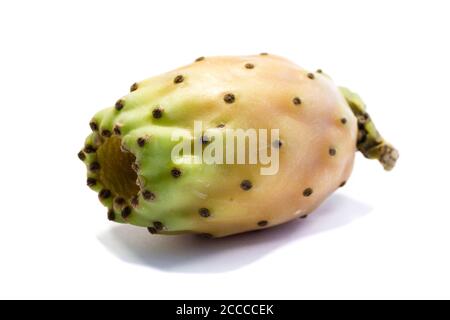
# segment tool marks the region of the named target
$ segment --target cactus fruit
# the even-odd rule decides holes
[[[365,157],[378,159],[387,171],[392,169],[399,153],[380,136],[359,97],[348,89],[336,87],[330,78],[320,70],[309,72],[278,56],[262,54],[256,56],[199,58],[192,64],[132,85],[130,93],[117,101],[114,106],[98,112],[89,123],[92,131],[78,155],[88,168],[87,185],[96,191],[102,204],[108,208],[108,219],[148,228],[150,233],[167,234],[195,233],[210,237],[218,237],[271,227],[296,218],[304,218],[335,190],[345,184],[351,173],[356,149],[361,151]],[[268,149],[279,157],[279,167],[276,175],[261,174],[262,163],[250,164],[212,164],[183,161],[175,163],[171,155],[178,142],[172,138],[176,132],[205,151],[215,138],[228,130],[237,129],[279,129],[279,138],[264,144],[259,144],[258,148]],[[203,130],[198,137],[193,129],[193,121],[203,121]],[[192,160],[195,156],[183,156]]]

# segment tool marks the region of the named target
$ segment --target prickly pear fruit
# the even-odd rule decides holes
[[[347,181],[351,173],[356,149],[360,151],[368,158],[378,159],[388,171],[393,168],[399,153],[380,136],[359,97],[348,89],[336,87],[330,78],[320,70],[313,72],[302,69],[286,59],[272,55],[262,54],[257,56],[199,58],[192,64],[132,85],[130,93],[117,101],[115,105],[96,114],[90,122],[92,132],[86,139],[84,148],[78,155],[88,168],[87,185],[97,192],[101,202],[108,208],[108,219],[115,221],[145,227],[152,233],[167,234],[194,233],[217,237],[271,227],[309,214],[328,196]],[[268,163],[207,163],[199,161],[198,154],[184,154],[175,162],[173,153],[179,143],[173,136],[181,137],[205,153],[210,145],[225,146],[225,141],[218,138],[232,129],[257,129],[278,130],[279,138],[257,144],[258,152],[265,151],[279,158],[275,174],[260,174]],[[194,131],[194,121],[201,121],[203,125],[200,133]]]

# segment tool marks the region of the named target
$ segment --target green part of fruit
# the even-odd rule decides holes
[[[393,169],[399,157],[399,153],[391,144],[387,143],[377,130],[373,121],[369,114],[366,111],[366,106],[359,95],[344,87],[339,88],[357,119],[358,123],[358,131],[357,148],[366,158],[373,159],[377,159],[383,166],[385,170],[389,170]]]

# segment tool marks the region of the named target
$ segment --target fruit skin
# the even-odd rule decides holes
[[[322,71],[310,72],[279,56],[265,54],[239,57],[203,57],[191,64],[161,75],[133,84],[130,89],[131,93],[118,100],[115,105],[98,112],[90,122],[92,133],[87,137],[84,148],[78,155],[88,168],[88,186],[99,194],[100,201],[108,208],[108,219],[145,227],[152,233],[165,234],[195,233],[213,237],[220,237],[243,232],[271,227],[296,218],[302,218],[311,212],[328,196],[347,181],[351,173],[356,147],[368,157],[380,159],[387,170],[391,169],[399,154],[381,138],[371,121],[361,122],[361,115],[366,115],[364,105],[357,96],[347,89],[338,87]],[[171,151],[178,142],[170,139],[175,130],[195,142],[209,143],[198,136],[193,136],[193,120],[201,120],[208,135],[230,129],[280,129],[280,140],[270,145],[273,152],[279,152],[279,172],[274,175],[260,175],[261,165],[176,164],[171,161]]]

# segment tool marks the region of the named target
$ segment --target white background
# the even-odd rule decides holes
[[[449,7],[446,1],[122,1],[2,1],[0,5],[0,112],[1,147],[0,298],[195,298],[450,298],[450,176],[449,29]],[[127,91],[131,83],[189,63],[198,56],[255,54],[264,51],[282,55],[309,69],[323,68],[339,84],[345,85],[361,94],[382,134],[400,150],[401,157],[395,170],[387,174],[376,161],[367,161],[358,154],[352,177],[347,186],[330,197],[313,216],[268,231],[209,241],[188,237],[150,236],[145,229],[118,225],[107,221],[105,210],[98,202],[96,195],[85,186],[85,169],[76,155],[89,131],[88,122],[96,111],[112,104]]]

